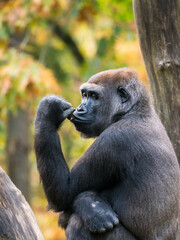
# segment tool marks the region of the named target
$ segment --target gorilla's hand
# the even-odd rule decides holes
[[[85,224],[89,229],[92,232],[98,232],[100,233],[105,232],[109,230],[112,230],[115,226],[119,224],[119,221],[116,214],[113,212],[110,206],[104,203],[103,204],[100,202],[98,201],[94,201],[96,202],[91,203],[91,206],[89,210],[87,209],[86,215],[80,216],[82,217]]]
[[[41,101],[39,105],[35,121],[35,126],[38,127],[42,122],[43,126],[44,127],[48,126],[47,127],[51,126],[56,128],[57,129],[60,125],[74,110],[74,108],[72,108],[72,105],[63,99],[59,97],[53,95],[49,95],[49,96],[44,97]]]
[[[102,233],[112,229],[117,225],[119,224],[119,221],[116,214],[112,209],[110,205],[104,200],[98,196],[95,192],[88,191],[82,193],[78,195],[74,203],[74,205],[75,213],[78,214],[84,223],[88,228],[91,232],[97,232]]]

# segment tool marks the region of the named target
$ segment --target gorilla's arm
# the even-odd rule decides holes
[[[110,148],[107,144],[107,140],[108,136],[100,137],[96,140],[82,157],[78,161],[70,172],[64,158],[61,148],[60,140],[57,131],[59,126],[72,110],[70,105],[67,106],[67,103],[63,100],[56,97],[50,97],[41,101],[37,114],[35,125],[35,146],[38,168],[48,202],[50,207],[56,211],[60,211],[68,209],[69,206],[71,206],[73,201],[78,194],[88,190],[95,190],[99,191],[107,188],[118,182],[120,177],[119,164],[117,160],[116,162],[115,152],[112,160]]]
[[[39,172],[41,181],[42,181],[45,193],[48,201],[49,207],[56,211],[60,211],[65,209],[67,205],[67,199],[69,199],[69,189],[67,189],[69,185],[70,177],[69,170],[64,158],[61,147],[57,130],[59,126],[64,120],[73,110],[71,110],[71,105],[67,103],[63,100],[54,96],[50,96],[42,99],[39,105],[35,121],[35,144],[34,144],[37,161],[37,165]],[[70,111],[65,114],[65,109]]]

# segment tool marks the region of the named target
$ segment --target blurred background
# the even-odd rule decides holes
[[[58,215],[46,209],[47,203],[39,179],[33,147],[33,123],[38,103],[42,97],[48,94],[61,95],[75,107],[79,105],[81,98],[79,91],[79,86],[95,73],[112,68],[127,67],[135,68],[139,73],[141,80],[147,83],[146,75],[138,41],[133,17],[132,0],[88,0],[84,1],[62,0],[8,0],[0,2],[0,164],[14,183],[23,193],[33,210],[45,240],[65,240],[64,231],[57,227]],[[64,154],[70,168],[94,140],[83,140],[75,130],[71,123],[66,119],[60,133]]]

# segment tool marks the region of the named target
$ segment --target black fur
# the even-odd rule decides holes
[[[72,115],[73,109],[70,104],[57,97],[47,97],[42,100],[39,107],[35,123],[35,146],[38,168],[50,208],[56,211],[65,211],[60,215],[59,223],[66,228],[66,235],[68,240],[131,240],[135,239],[142,240],[158,239],[167,240],[172,240],[176,238],[179,215],[180,191],[180,173],[178,163],[172,146],[164,128],[161,123],[155,111],[148,93],[134,71],[127,69],[105,71],[94,76],[82,87],[83,103]],[[70,172],[63,156],[57,130],[63,120],[71,115],[71,120],[79,131],[87,137],[98,137],[74,166]]]

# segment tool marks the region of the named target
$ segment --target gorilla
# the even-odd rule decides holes
[[[180,203],[180,172],[178,162],[173,148],[165,130],[154,109],[150,95],[134,70],[123,68],[121,69],[104,71],[93,76],[81,86],[82,102],[77,109],[63,99],[52,95],[43,98],[39,105],[35,122],[35,149],[38,168],[50,209],[60,213],[59,224],[66,229],[67,240],[166,240],[175,240],[177,235]],[[96,138],[91,146],[69,171],[62,152],[60,140],[57,131],[62,123],[68,117],[83,136]]]

